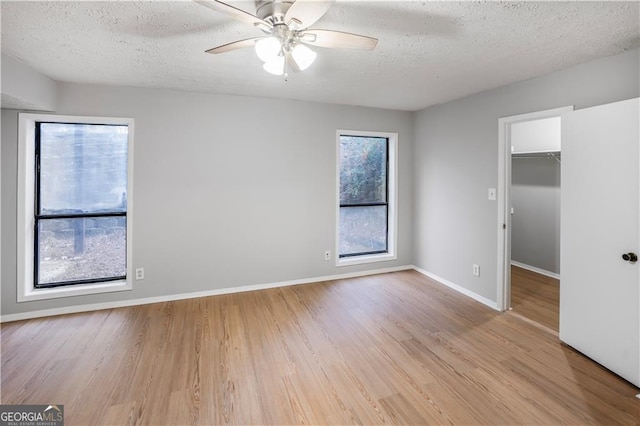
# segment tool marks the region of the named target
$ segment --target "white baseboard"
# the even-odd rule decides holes
[[[521,263],[516,261],[511,261],[511,265],[514,266],[534,272],[552,278],[560,280],[560,274],[559,274],[539,268]]]
[[[274,288],[342,279],[415,269],[412,265],[403,266],[356,272],[328,276],[308,278],[288,281],[233,287],[220,289],[153,297],[110,302],[71,306],[35,311],[14,314],[0,315],[0,323],[68,314],[132,306],[212,296]]]
[[[486,298],[461,286],[447,280],[425,270],[416,266],[413,266],[413,269],[422,274],[433,280],[450,288],[475,300],[497,311],[501,311],[498,307],[496,302]]]
[[[156,303],[235,293],[306,284],[387,273],[413,269],[433,280],[473,299],[499,312],[496,302],[479,295],[467,289],[414,265],[403,266],[364,271],[287,281],[252,285],[170,295],[110,302],[71,306],[35,311],[0,316],[0,323],[52,316],[85,312]]]

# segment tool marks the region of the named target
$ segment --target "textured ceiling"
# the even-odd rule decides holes
[[[133,1],[15,2],[2,0],[1,5],[1,51],[57,81],[176,89],[193,91],[294,99],[405,110],[416,110],[597,58],[619,53],[639,46],[640,20],[640,2],[522,2],[338,1],[312,28],[340,30],[377,37],[380,42],[373,52],[316,48],[319,57],[310,69],[298,74],[291,74],[288,81],[265,72],[252,48],[213,56],[205,53],[206,49],[235,40],[262,35],[258,30],[190,1]],[[254,2],[227,2],[254,14]]]

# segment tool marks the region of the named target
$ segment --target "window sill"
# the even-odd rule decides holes
[[[386,253],[381,254],[367,255],[358,256],[343,258],[338,258],[336,265],[338,267],[356,265],[363,264],[396,260],[397,258],[396,254]]]
[[[102,283],[78,285],[61,287],[36,289],[34,288],[27,290],[23,293],[18,293],[18,302],[24,302],[59,298],[104,293],[132,290],[131,281],[123,280]]]

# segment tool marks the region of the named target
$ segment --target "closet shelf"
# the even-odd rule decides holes
[[[561,163],[561,151],[546,151],[544,152],[520,152],[516,153],[516,152],[512,153],[512,157],[520,159],[533,158],[545,158],[554,159],[560,163]]]

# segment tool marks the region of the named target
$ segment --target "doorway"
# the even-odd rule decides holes
[[[498,231],[498,305],[503,311],[512,309],[522,317],[558,333],[559,310],[560,220],[561,114],[573,110],[573,106],[560,108],[507,117],[499,119],[499,146]]]

